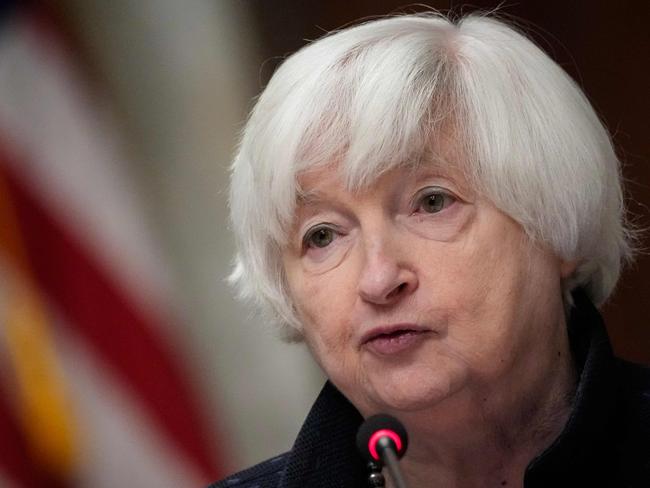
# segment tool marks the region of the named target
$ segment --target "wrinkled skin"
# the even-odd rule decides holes
[[[521,226],[469,187],[461,172],[424,166],[417,169],[397,168],[383,175],[368,188],[358,192],[347,192],[339,175],[331,167],[303,174],[299,180],[305,196],[299,201],[292,233],[283,260],[291,297],[303,327],[305,341],[325,373],[365,417],[377,412],[390,412],[405,422],[414,441],[405,466],[445,464],[451,471],[469,463],[478,450],[493,449],[496,458],[502,450],[522,466],[556,436],[565,419],[573,381],[560,283],[574,268],[528,238]],[[397,329],[397,335],[415,329],[403,348],[375,347],[372,339],[380,331]],[[507,462],[496,459],[483,469],[497,471],[496,477],[519,476],[523,467],[507,468]],[[430,482],[433,478],[422,475],[419,480]],[[523,436],[527,440],[520,446],[517,439]]]

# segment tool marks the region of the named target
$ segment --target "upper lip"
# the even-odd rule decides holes
[[[384,325],[371,328],[363,334],[360,341],[360,345],[363,345],[372,340],[382,335],[387,335],[402,331],[427,332],[432,330],[428,327],[412,323],[398,323],[396,324]]]

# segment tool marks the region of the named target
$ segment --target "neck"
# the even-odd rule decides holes
[[[565,336],[558,348],[560,359],[556,356],[541,368],[534,369],[546,372],[534,382],[524,392],[505,384],[505,394],[498,396],[493,389],[477,388],[463,393],[446,405],[439,405],[427,412],[415,412],[402,417],[411,436],[411,449],[400,463],[409,488],[434,486],[443,488],[502,487],[522,487],[525,470],[530,462],[544,451],[559,435],[568,419],[576,383],[575,372],[568,345],[568,340]],[[526,378],[522,383],[527,384],[531,378]]]

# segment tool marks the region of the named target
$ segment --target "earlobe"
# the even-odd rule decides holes
[[[570,261],[560,260],[560,274],[562,279],[564,280],[570,277],[575,271],[577,267],[578,263],[575,261]]]

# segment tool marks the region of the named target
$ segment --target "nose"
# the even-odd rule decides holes
[[[410,295],[418,287],[418,279],[415,270],[405,259],[408,255],[408,249],[402,247],[397,243],[384,240],[375,240],[365,245],[365,259],[359,280],[358,291],[361,298],[366,302],[378,305],[391,305]]]

